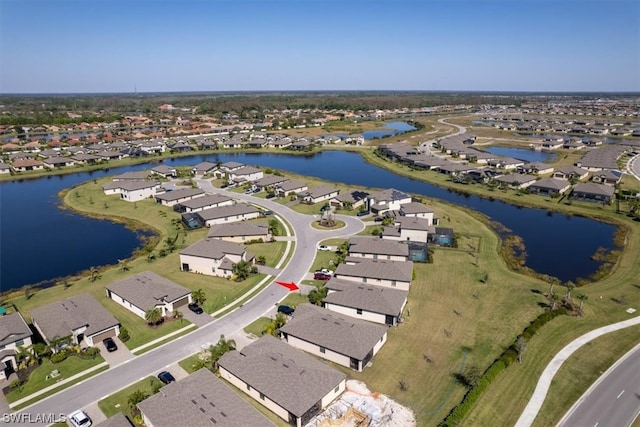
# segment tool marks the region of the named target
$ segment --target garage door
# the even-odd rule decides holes
[[[173,303],[174,310],[179,308],[188,304],[188,296],[185,297]]]
[[[106,331],[93,336],[92,340],[93,340],[94,345],[100,342],[104,339],[108,337],[112,337],[116,336],[115,328],[113,328]]]

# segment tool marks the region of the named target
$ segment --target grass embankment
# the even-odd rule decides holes
[[[151,270],[192,290],[203,289],[207,297],[203,307],[209,314],[229,304],[254,287],[265,275],[259,274],[239,283],[221,278],[184,272],[180,271],[179,251],[206,236],[208,229],[184,230],[179,222],[180,216],[169,207],[162,206],[149,199],[133,203],[120,200],[118,195],[104,195],[101,186],[111,178],[105,178],[87,182],[60,194],[67,206],[85,215],[122,222],[133,229],[151,229],[155,234],[144,250],[137,251],[131,259],[123,260],[120,265],[99,267],[99,277],[92,281],[90,272],[81,273],[78,277],[67,278],[67,288],[62,285],[35,291],[27,298],[19,291],[9,297],[8,302],[15,304],[24,316],[30,319],[30,310],[84,292],[90,293],[110,311],[130,333],[131,339],[125,343],[131,349],[188,325],[187,321],[169,321],[155,328],[148,327],[145,321],[126,309],[108,300],[104,287],[108,284],[147,270]],[[257,255],[264,254],[269,266],[275,265],[283,253],[286,242],[251,244],[248,249]],[[167,239],[176,239],[176,248],[172,253],[167,250]],[[147,254],[154,254],[154,259],[148,258]],[[166,255],[160,256],[163,249]]]

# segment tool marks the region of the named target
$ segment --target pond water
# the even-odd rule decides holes
[[[555,159],[556,155],[552,153],[533,150],[519,148],[507,147],[494,146],[484,149],[484,151],[497,155],[506,157],[510,157],[528,162],[546,162]]]
[[[178,166],[194,165],[203,161],[234,161],[268,167],[347,184],[357,187],[392,188],[452,202],[478,211],[499,222],[523,238],[527,252],[526,265],[539,272],[554,276],[564,281],[588,276],[597,270],[599,264],[589,258],[600,247],[611,248],[616,227],[589,219],[550,213],[543,209],[520,208],[509,204],[456,193],[427,183],[406,178],[366,163],[359,154],[340,151],[327,151],[310,156],[297,156],[281,154],[212,154],[164,160],[164,164]],[[59,208],[58,192],[91,179],[118,174],[128,171],[149,169],[151,165],[145,164],[89,173],[81,173],[31,180],[0,183],[0,291],[70,275],[93,266],[118,263],[118,259],[127,259],[140,244],[140,236],[121,225],[87,218]]]
[[[364,131],[363,134],[365,140],[379,139],[384,137],[393,136],[407,132],[412,131],[417,129],[408,123],[400,121],[386,122],[383,128],[376,130]]]

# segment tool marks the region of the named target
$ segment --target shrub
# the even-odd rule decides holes
[[[63,350],[57,353],[53,354],[50,358],[51,363],[59,363],[63,361],[68,357],[67,352]]]
[[[121,327],[120,330],[120,332],[118,336],[122,342],[125,342],[129,340],[131,338],[127,329],[123,327]]]

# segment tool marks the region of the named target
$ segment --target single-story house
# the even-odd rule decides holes
[[[302,181],[294,180],[289,180],[276,185],[276,194],[282,197],[292,194],[292,193],[297,194],[302,192],[308,190],[308,185]]]
[[[421,203],[417,202],[410,202],[401,205],[399,211],[400,215],[407,217],[415,217],[427,219],[430,225],[438,225],[438,219],[435,215],[433,210]]]
[[[220,194],[215,194],[211,195],[205,195],[202,197],[198,197],[178,203],[174,206],[174,210],[181,213],[192,213],[201,211],[207,209],[232,205],[234,204],[234,200],[230,197]]]
[[[240,350],[234,350],[223,355],[218,362],[220,376],[270,410],[288,423],[297,427],[302,427],[344,392],[346,385],[346,375],[326,364],[270,335],[265,335]]]
[[[544,178],[538,181],[537,181],[528,187],[530,192],[550,196],[563,194],[571,188],[571,185],[569,181],[561,179],[549,178]]]
[[[101,305],[94,297],[87,293],[83,293],[78,295],[37,308],[31,311],[32,324],[48,344],[61,338],[71,337],[71,343],[80,345],[84,342],[88,346],[92,346],[108,337],[118,336],[120,325],[117,319]]]
[[[156,202],[165,206],[173,206],[180,203],[197,198],[205,196],[206,194],[204,190],[197,188],[182,188],[177,190],[168,191],[164,193],[155,195]]]
[[[399,210],[402,205],[409,203],[411,203],[412,199],[410,195],[392,188],[390,189],[383,190],[369,196],[367,200],[367,207],[370,212],[380,215],[388,211]]]
[[[524,165],[518,168],[518,171],[521,171],[525,173],[536,174],[538,175],[543,174],[551,173],[554,171],[554,167],[546,163],[542,162],[531,162]]]
[[[572,199],[605,203],[610,203],[614,196],[615,192],[615,188],[609,185],[599,184],[591,182],[592,183],[579,183],[575,185],[571,194]]]
[[[214,225],[221,224],[228,222],[244,221],[245,220],[257,218],[260,216],[260,211],[255,207],[246,203],[236,203],[236,204],[201,210],[195,213],[200,219],[203,224],[209,227]]]
[[[32,171],[43,170],[45,166],[42,161],[30,159],[17,159],[12,162],[12,167],[15,172],[23,172]]]
[[[267,418],[214,375],[211,371],[203,368],[180,380],[164,386],[159,393],[154,394],[137,405],[142,417],[145,427],[208,426],[226,427],[245,426],[262,426],[266,427],[275,425]]]
[[[166,316],[169,312],[173,312],[186,305],[192,302],[191,292],[190,290],[151,271],[146,271],[113,283],[105,287],[107,296],[117,303],[131,311],[138,316],[144,319],[147,311],[156,308],[161,310],[162,316]]]
[[[119,181],[119,193],[121,199],[130,202],[134,202],[139,201],[153,197],[161,187],[161,183],[154,181]]]
[[[508,157],[500,157],[487,161],[488,165],[495,168],[508,170],[512,170],[525,165],[525,161]]]
[[[146,180],[149,176],[149,171],[130,171],[115,176],[111,179],[114,181],[142,181]]]
[[[45,167],[51,168],[60,167],[65,167],[72,166],[76,163],[71,158],[65,157],[56,156],[52,156],[47,158],[42,161]]]
[[[240,243],[261,240],[264,242],[268,242],[272,240],[272,235],[269,229],[269,225],[265,223],[236,222],[236,223],[219,224],[212,226],[208,233],[207,237],[226,241]]]
[[[244,166],[229,172],[229,179],[235,182],[251,182],[256,181],[264,177],[264,172],[257,168],[250,166]]]
[[[411,284],[413,273],[413,262],[409,261],[397,261],[352,257],[348,257],[344,264],[339,264],[334,273],[334,277],[350,281],[375,285],[380,286],[385,286],[405,290],[409,290]]]
[[[217,168],[217,164],[205,161],[195,165],[192,169],[192,174],[195,176],[203,176],[210,173],[214,172]]]
[[[340,190],[334,187],[324,186],[319,186],[314,188],[297,193],[297,197],[302,201],[308,204],[315,204],[320,202],[327,201],[335,197],[339,194]]]
[[[289,181],[289,179],[283,176],[273,175],[268,175],[254,182],[255,187],[261,190],[267,187],[275,187],[275,186]]]
[[[591,181],[595,183],[602,184],[610,186],[614,186],[620,182],[622,178],[622,172],[616,171],[610,169],[607,169],[594,173],[591,178]]]
[[[351,206],[351,208],[355,209],[365,205],[367,198],[370,194],[361,190],[354,189],[350,189],[346,191],[339,194],[330,200],[330,204],[334,206],[343,207]]]
[[[496,177],[495,179],[500,185],[515,189],[522,189],[526,188],[530,186],[537,181],[537,176],[526,174],[512,173],[510,174],[504,175]]]
[[[309,303],[305,303],[298,306],[292,319],[280,328],[281,335],[285,341],[294,347],[343,366],[348,367],[358,372],[362,372],[366,366],[387,341],[387,327],[385,326],[347,316]]]
[[[407,301],[408,291],[347,281],[333,278],[324,284],[328,292],[323,302],[323,307],[330,310],[344,315],[390,326],[394,326],[400,323],[403,311]]]
[[[173,177],[174,179],[177,175],[177,171],[176,169],[166,165],[159,165],[157,166],[156,166],[151,169],[151,173],[157,175],[161,176],[165,178]]]
[[[570,167],[565,167],[558,170],[553,173],[552,177],[558,179],[572,180],[576,180],[580,181],[586,179],[589,174],[589,170],[573,166],[568,166]]]
[[[11,173],[11,166],[5,163],[0,161],[0,174],[6,174]]]
[[[383,259],[397,261],[409,261],[409,249],[407,244],[403,242],[394,240],[383,239],[375,237],[355,236],[349,239],[349,255],[353,257],[358,257],[374,259]]]
[[[254,257],[247,253],[245,246],[237,243],[213,238],[205,238],[191,245],[180,252],[180,263],[182,271],[224,277],[230,277],[233,273],[233,265],[241,261],[252,261]]]
[[[12,373],[18,370],[17,356],[19,347],[29,347],[32,343],[32,332],[22,316],[18,311],[0,316],[0,380],[6,379]]]

